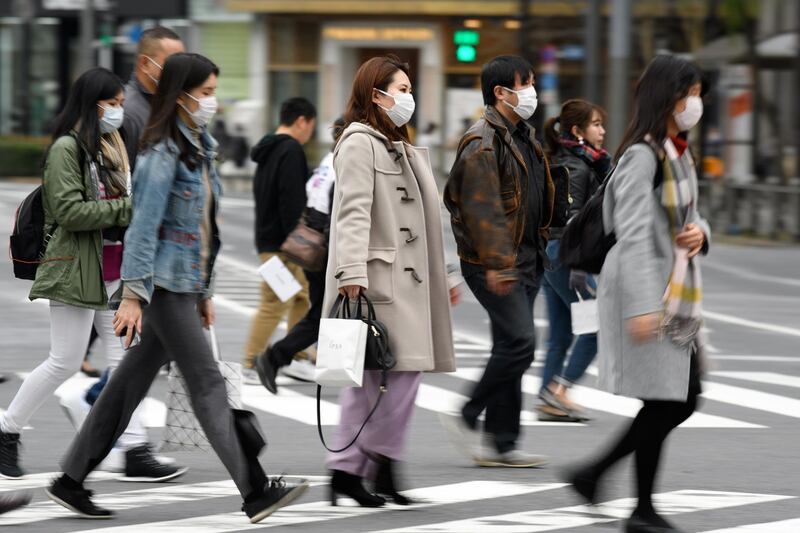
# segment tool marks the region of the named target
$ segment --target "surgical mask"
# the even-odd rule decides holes
[[[111,133],[117,130],[122,126],[124,117],[124,110],[122,107],[104,106],[97,104],[103,111],[103,115],[100,120],[100,129],[103,134]]]
[[[516,114],[523,120],[528,120],[534,113],[538,105],[538,99],[535,87],[531,86],[524,89],[517,91],[504,87],[502,88],[508,91],[517,94],[518,98],[518,106],[512,106],[509,102],[504,101],[505,104],[513,109]]]
[[[415,102],[412,94],[399,92],[393,95],[379,89],[375,89],[381,93],[394,99],[395,105],[391,108],[386,108],[378,104],[387,114],[388,116],[397,127],[401,127],[407,124],[410,120],[415,110]]]
[[[216,96],[209,96],[197,98],[188,93],[184,93],[188,96],[196,101],[199,105],[197,110],[193,112],[188,110],[185,106],[181,105],[185,111],[189,114],[196,126],[201,127],[206,127],[216,113],[218,108],[218,104]]]
[[[688,96],[686,99],[686,108],[681,112],[673,112],[673,116],[679,131],[684,132],[692,129],[700,120],[703,114],[703,104],[701,96]]]
[[[143,56],[160,70],[163,71],[163,66],[158,63],[150,57],[146,55]],[[159,83],[160,80],[155,78],[149,74],[145,72],[145,75],[147,75],[155,85],[156,87],[160,84]]]

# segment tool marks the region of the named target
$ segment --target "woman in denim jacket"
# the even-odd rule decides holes
[[[112,305],[119,305],[114,324],[117,335],[123,336],[125,347],[133,347],[111,378],[62,462],[64,474],[51,485],[48,494],[57,502],[90,518],[110,517],[113,513],[92,504],[91,493],[83,489],[82,482],[107,454],[160,369],[169,360],[176,362],[184,375],[194,411],[211,444],[245,500],[242,509],[255,524],[298,497],[307,487],[307,482],[288,486],[280,479],[268,479],[256,457],[237,430],[233,412],[229,409],[225,384],[202,330],[214,324],[211,275],[220,243],[216,218],[221,185],[214,165],[217,144],[205,128],[218,108],[215,95],[219,70],[209,59],[196,54],[175,54],[166,62],[144,136],[133,180],[133,218],[126,235],[122,271],[122,288],[112,298]]]

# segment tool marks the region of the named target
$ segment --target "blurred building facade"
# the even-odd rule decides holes
[[[220,95],[229,132],[242,134],[253,140],[276,125],[280,102],[291,96],[305,96],[316,104],[320,112],[318,139],[328,141],[328,127],[342,111],[357,67],[365,58],[392,52],[410,63],[418,107],[412,124],[417,131],[430,131],[428,142],[452,147],[467,124],[479,115],[482,104],[479,88],[480,66],[495,55],[514,53],[526,56],[535,67],[541,110],[535,115],[539,122],[557,113],[561,100],[584,96],[603,104],[608,103],[610,18],[618,6],[627,2],[631,8],[629,73],[623,85],[630,93],[643,67],[658,52],[678,53],[697,60],[708,70],[716,88],[704,124],[704,151],[720,164],[708,168],[747,183],[756,174],[788,177],[797,175],[797,140],[800,136],[800,108],[793,88],[798,85],[797,30],[800,25],[800,2],[792,0],[636,0],[398,0],[390,2],[366,0],[95,0],[97,61],[126,78],[130,73],[138,33],[158,23],[172,27],[187,41],[188,49],[208,55],[221,66]],[[0,4],[0,133],[43,134],[78,73],[79,13],[86,0],[3,0]]]

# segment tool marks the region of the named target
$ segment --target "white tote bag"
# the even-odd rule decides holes
[[[347,316],[345,309],[349,309],[349,305],[340,295],[334,304],[330,318],[323,318],[320,323],[315,374],[315,381],[322,386],[345,387],[362,387],[368,326],[363,320],[344,318],[339,317],[341,311],[342,316]]]
[[[164,436],[160,451],[188,451],[200,449],[206,451],[211,451],[211,446],[201,426],[194,413],[186,383],[175,361],[170,364],[170,370],[168,378],[167,413]],[[225,382],[229,406],[234,409],[242,409],[241,395],[242,391],[242,364],[222,361],[220,357],[219,348],[214,328],[212,325],[209,329],[210,342],[214,358],[218,365],[219,370]]]
[[[597,300],[593,299],[584,300],[579,291],[576,291],[579,301],[571,304],[572,332],[575,335],[581,335],[595,333],[599,332],[599,320]]]

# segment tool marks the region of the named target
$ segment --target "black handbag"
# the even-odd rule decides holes
[[[362,425],[352,440],[347,445],[340,449],[331,449],[327,444],[324,437],[321,424],[321,385],[317,385],[317,424],[319,437],[323,445],[329,452],[336,453],[342,452],[353,446],[380,404],[383,395],[387,389],[387,379],[389,370],[395,367],[398,362],[390,350],[388,328],[378,320],[373,304],[369,298],[362,292],[357,301],[355,311],[351,310],[351,302],[342,295],[338,296],[330,312],[330,318],[339,317],[341,312],[341,318],[348,319],[362,320],[367,324],[368,330],[365,351],[365,361],[364,368],[370,370],[382,370],[380,393],[375,404],[370,411]],[[364,316],[362,302],[366,303],[367,312]]]

